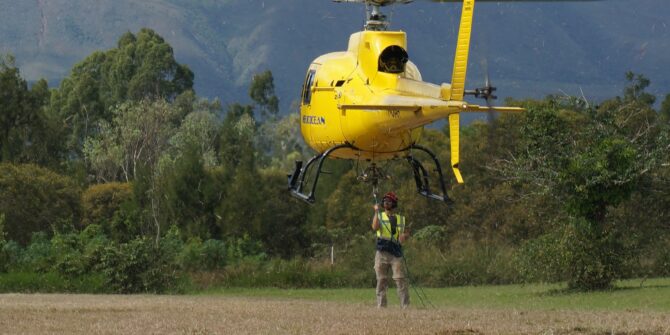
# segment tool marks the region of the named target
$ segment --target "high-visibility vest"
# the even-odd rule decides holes
[[[404,233],[405,227],[405,217],[397,214],[395,214],[396,220],[397,225],[395,235],[392,236],[392,229],[390,220],[386,213],[387,212],[381,212],[379,216],[380,222],[380,228],[376,231],[377,237],[390,240],[398,241],[400,234]]]

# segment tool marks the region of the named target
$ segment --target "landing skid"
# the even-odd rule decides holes
[[[436,168],[435,170],[438,174],[439,177],[440,189],[443,195],[439,195],[431,192],[428,179],[428,172],[421,163],[421,162],[411,155],[407,156],[406,158],[412,168],[418,192],[423,196],[436,200],[451,203],[453,202],[448,196],[440,163],[435,154],[428,149],[418,145],[414,144],[409,148],[422,151],[428,154],[433,159]]]
[[[347,143],[332,147],[324,152],[311,158],[304,167],[302,161],[295,161],[295,168],[293,173],[288,175],[288,186],[292,196],[311,204],[315,202],[315,197],[314,195],[323,164],[324,160],[335,151],[344,148],[356,149],[351,145]],[[303,189],[305,178],[308,173],[311,166],[318,161],[318,164],[316,174],[310,190],[308,194],[303,193]]]
[[[293,173],[288,175],[288,187],[292,196],[311,204],[315,203],[315,192],[319,177],[321,173],[324,160],[335,151],[345,148],[358,150],[350,144],[346,143],[332,147],[324,152],[313,157],[305,164],[301,161],[296,161]],[[426,148],[418,145],[411,145],[406,151],[417,150],[427,153],[432,159],[435,164],[439,179],[441,195],[432,192],[429,185],[428,172],[421,162],[412,155],[408,155],[406,159],[412,168],[417,188],[419,194],[430,199],[451,203],[454,202],[448,197],[440,163],[435,154]],[[378,170],[373,162],[363,175],[358,177],[360,181],[372,183],[375,188],[383,174],[378,172]],[[303,188],[305,184],[305,179],[313,165],[318,162],[315,176],[308,194]]]

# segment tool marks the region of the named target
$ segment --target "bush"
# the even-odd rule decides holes
[[[227,248],[223,241],[211,239],[203,242],[198,238],[192,238],[182,248],[178,256],[178,263],[182,269],[189,271],[209,271],[223,269],[226,263]]]
[[[519,266],[524,277],[528,281],[542,280],[553,282],[561,280],[567,280],[569,289],[578,290],[596,290],[609,288],[614,280],[624,276],[626,269],[632,268],[631,261],[635,259],[634,254],[634,245],[627,243],[628,237],[613,227],[601,228],[589,222],[585,219],[573,218],[571,222],[556,230],[535,240],[527,241],[520,250],[517,258]]]
[[[103,228],[103,232],[111,239],[118,242],[126,242],[131,240],[142,233],[141,221],[140,212],[133,200],[133,186],[129,183],[110,183],[94,185],[85,190],[81,197],[82,205],[82,225],[87,226],[93,224],[98,224]]]
[[[181,243],[175,233],[169,233],[158,242],[146,237],[139,237],[126,243],[110,243],[102,252],[100,263],[95,267],[105,275],[105,284],[117,293],[142,293],[146,292],[159,293],[169,291],[179,290],[180,277],[178,271],[176,259]]]
[[[9,273],[4,278],[6,291],[16,286],[18,291],[29,292],[35,291],[44,292],[67,291],[88,292],[128,293],[177,291],[181,289],[176,256],[182,250],[182,244],[175,229],[171,229],[159,242],[145,237],[139,237],[126,243],[117,243],[108,239],[102,232],[102,228],[97,225],[91,225],[79,233],[57,233],[50,241],[45,233],[35,233],[31,242],[23,251],[16,242],[5,243],[0,253],[0,257],[10,261],[2,264]],[[16,283],[17,278],[23,278],[27,281],[23,286]]]
[[[102,224],[109,221],[120,208],[123,203],[132,199],[132,186],[128,183],[124,183],[112,182],[114,183],[99,184],[93,185],[84,191],[81,198],[82,206],[82,224],[85,226],[91,224]]]
[[[567,274],[565,270],[567,261],[563,254],[564,247],[563,232],[559,230],[548,233],[535,239],[526,241],[517,251],[515,259],[522,278],[526,282],[534,282],[538,281],[545,282],[555,282],[562,281],[567,279]]]
[[[34,232],[67,230],[79,224],[80,212],[80,190],[71,179],[34,165],[17,165],[2,163],[0,167],[0,213],[4,213],[6,238],[17,242],[22,245],[26,245]]]
[[[84,191],[81,198],[82,210],[82,223],[85,227],[91,224],[98,224],[104,227],[107,233],[111,233],[114,228],[110,227],[114,218],[121,209],[124,204],[132,200],[132,186],[128,183],[124,183],[112,182],[114,183],[99,184],[93,185]]]
[[[19,268],[27,272],[36,272],[45,273],[50,271],[53,264],[53,259],[51,255],[51,242],[48,236],[45,232],[39,232],[33,234],[31,241],[24,251],[20,261]]]
[[[75,292],[80,293],[113,293],[104,286],[104,278],[99,274],[89,274],[84,276],[72,277],[66,277],[54,272],[45,273],[25,272],[11,272],[13,273],[0,274],[0,293],[14,293],[18,292],[25,293],[32,293],[36,292],[45,293]]]
[[[332,288],[352,286],[351,278],[347,272],[322,264],[298,258],[292,260],[274,259],[264,262],[249,258],[232,265],[227,266],[215,285],[221,285],[227,287],[265,287],[288,288]]]
[[[263,245],[260,241],[253,239],[246,233],[241,237],[233,237],[228,239],[227,242],[226,254],[228,263],[235,263],[247,259],[262,260],[267,258],[267,255],[265,254]]]
[[[434,246],[422,244],[418,241],[412,241],[403,248],[410,272],[410,279],[417,284],[433,287],[492,284],[507,284],[519,281],[519,274],[513,263],[513,248],[500,243],[472,241],[465,240],[451,245],[447,251]]]
[[[22,256],[22,249],[16,242],[12,241],[0,241],[0,273],[10,271],[18,267],[20,263]]]

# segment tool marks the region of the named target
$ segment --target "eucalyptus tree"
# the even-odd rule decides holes
[[[661,105],[660,109],[660,113],[661,119],[665,121],[670,123],[670,94],[667,94],[664,100]]]
[[[48,103],[50,93],[46,81],[42,79],[38,81],[29,89],[26,80],[21,77],[19,70],[12,55],[0,55],[0,161],[25,162],[55,166],[60,155],[58,151],[58,137],[53,135],[54,129],[43,107]]]
[[[68,148],[75,157],[79,155],[85,139],[99,131],[98,121],[103,120],[110,122],[113,117],[113,108],[129,100],[134,101],[163,99],[170,102],[175,100],[179,95],[193,89],[193,72],[186,66],[175,61],[173,49],[164,39],[151,29],[143,28],[136,35],[129,32],[120,37],[116,47],[106,51],[96,51],[81,62],[75,65],[68,76],[61,83],[59,89],[55,91],[51,100],[50,108],[60,115],[69,132],[67,144]]]

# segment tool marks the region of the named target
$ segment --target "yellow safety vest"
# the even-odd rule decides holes
[[[400,215],[396,214],[396,220],[397,226],[395,235],[392,236],[392,229],[390,220],[385,211],[380,213],[379,217],[380,221],[380,228],[376,231],[377,237],[390,240],[398,241],[400,234],[404,233],[405,227],[405,217]]]

